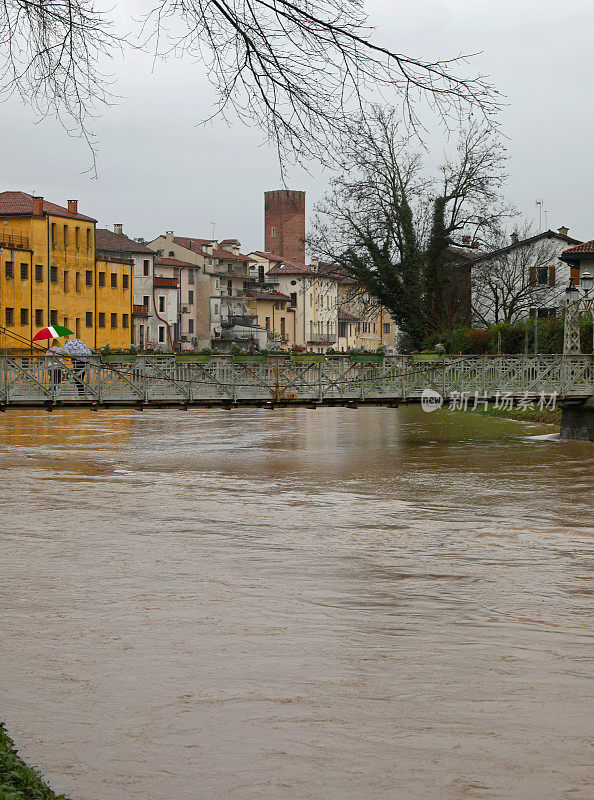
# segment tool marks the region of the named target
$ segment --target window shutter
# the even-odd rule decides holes
[[[529,282],[532,286],[536,284],[536,268],[535,266],[531,266],[530,268],[529,266]]]
[[[555,270],[555,266],[550,266],[549,269],[549,286],[554,286],[556,281]]]

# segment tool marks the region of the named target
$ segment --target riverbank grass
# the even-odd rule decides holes
[[[0,722],[0,800],[69,800],[64,794],[57,795],[45,784],[39,772],[35,769],[28,766],[19,756],[13,742],[7,733],[4,725]]]
[[[475,409],[469,408],[466,410],[476,413],[498,418],[511,419],[531,423],[536,423],[560,426],[562,412],[561,408],[552,409],[548,408],[539,409],[537,405],[533,408],[510,408],[496,407],[490,404],[487,408],[481,406]],[[456,409],[456,411],[461,411],[464,409]]]

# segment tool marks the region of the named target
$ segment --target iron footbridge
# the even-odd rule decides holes
[[[134,361],[105,364],[100,356],[75,358],[35,355],[0,355],[0,410],[15,406],[162,406],[219,405],[393,403],[416,401],[427,388],[439,392],[445,401],[461,395],[493,399],[503,396],[516,398],[555,394],[560,400],[586,400],[594,395],[594,355],[549,355],[445,356],[433,361],[419,361],[413,356],[391,356],[374,362],[354,361],[348,356],[329,356],[318,362],[294,363],[290,357],[273,356],[259,363],[240,363],[231,356],[214,356],[203,363],[183,363],[174,355],[139,355]]]

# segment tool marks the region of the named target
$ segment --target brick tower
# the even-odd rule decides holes
[[[278,256],[305,264],[305,192],[289,190],[276,190],[265,192],[265,250]]]

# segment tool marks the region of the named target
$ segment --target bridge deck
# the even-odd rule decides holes
[[[447,400],[462,393],[492,398],[504,395],[516,397],[556,394],[560,399],[582,399],[594,395],[594,355],[556,356],[447,356],[440,362],[418,362],[409,356],[388,357],[377,363],[353,363],[349,357],[328,357],[321,363],[294,363],[288,358],[272,357],[265,363],[235,363],[230,356],[214,357],[206,364],[179,364],[173,355],[139,356],[134,363],[103,364],[97,355],[82,361],[42,356],[6,356],[0,356],[0,405],[87,404],[191,404],[340,402],[345,401],[404,401],[417,399],[427,386],[438,392]]]

